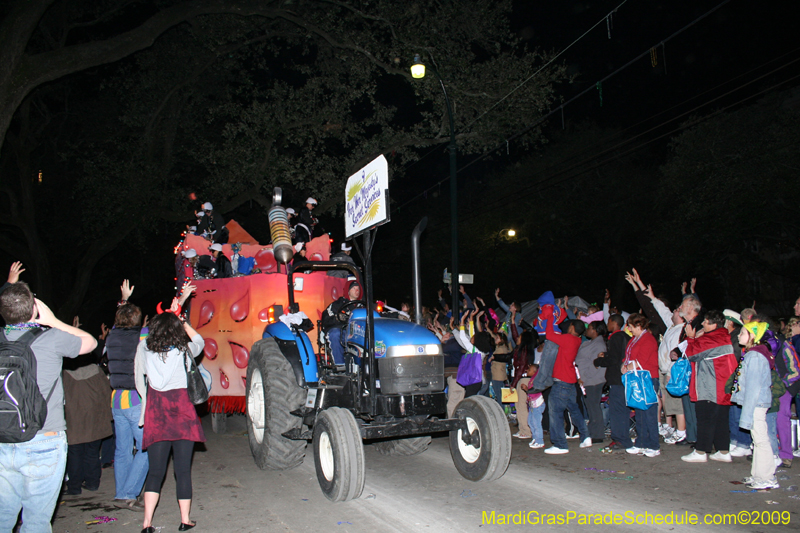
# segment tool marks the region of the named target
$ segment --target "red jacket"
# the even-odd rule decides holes
[[[650,377],[655,379],[659,377],[658,356],[658,343],[649,331],[645,330],[638,338],[631,338],[626,347],[626,358],[622,363],[637,361],[641,365],[642,369],[649,371]]]
[[[721,405],[731,405],[730,394],[725,393],[724,388],[728,379],[737,366],[737,361],[734,354],[729,333],[724,327],[717,327],[716,329],[694,339],[687,339],[688,343],[686,354],[692,366],[689,391],[691,401],[709,401]]]

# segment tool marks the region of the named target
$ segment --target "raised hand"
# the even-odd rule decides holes
[[[79,316],[75,315],[73,319],[72,324],[73,327],[80,328],[82,325],[79,320]]]
[[[9,270],[9,274],[7,280],[8,283],[18,283],[20,274],[26,270],[22,268],[22,264],[19,260],[12,263],[12,264]]]
[[[121,299],[127,301],[132,294],[135,287],[130,285],[129,279],[125,279],[120,287],[121,291]]]
[[[690,293],[694,294],[696,293],[695,289],[697,280],[696,278],[691,278],[690,287]]]
[[[109,329],[103,322],[101,325],[101,333],[98,337],[99,339],[104,340],[107,336],[110,330]]]
[[[683,282],[681,285],[681,294],[684,295],[686,294],[687,284],[688,286],[687,282]]]
[[[495,298],[499,300],[500,289],[498,288],[496,288],[495,293]]]
[[[655,296],[651,285],[649,284],[648,283],[647,288],[644,292],[645,295],[652,300],[655,299]]]

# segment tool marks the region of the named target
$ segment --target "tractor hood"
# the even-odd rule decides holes
[[[438,338],[429,330],[412,322],[398,319],[376,317],[374,321],[375,341],[375,358],[423,355],[438,355],[442,354],[441,344]],[[364,309],[357,309],[352,312],[347,331],[347,341],[364,347],[364,340],[366,313]]]

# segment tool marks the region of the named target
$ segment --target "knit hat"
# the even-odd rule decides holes
[[[722,312],[726,320],[729,320],[734,323],[741,326],[743,323],[741,318],[741,314],[730,309],[726,309]]]
[[[356,281],[351,281],[351,282],[348,286],[348,291],[354,287],[360,287],[359,283]]]
[[[761,322],[757,322],[753,321],[743,325],[743,329],[744,327],[754,338],[754,343],[758,344],[764,335],[768,328],[768,324]]]

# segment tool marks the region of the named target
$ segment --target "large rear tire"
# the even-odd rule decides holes
[[[346,409],[331,407],[321,412],[316,418],[313,435],[313,445],[316,471],[319,484],[326,497],[334,502],[345,501],[357,498],[361,495],[365,482],[365,469],[363,445],[356,421],[352,413]]]
[[[375,442],[374,446],[382,455],[397,456],[411,456],[419,454],[427,450],[432,438],[429,436],[423,436],[419,437],[414,437],[388,440]]]
[[[469,432],[477,437],[478,441],[477,445],[463,443],[461,429],[450,432],[450,450],[456,468],[463,477],[474,482],[497,480],[504,474],[509,464],[511,453],[511,433],[504,413],[495,400],[482,396],[473,396],[460,401],[455,410],[455,417],[466,420]]]
[[[297,384],[294,373],[289,363],[281,352],[275,340],[270,338],[260,340],[253,345],[248,363],[246,386],[247,412],[247,429],[250,448],[256,464],[262,469],[286,470],[297,466],[303,462],[307,442],[303,440],[291,440],[282,436],[283,433],[302,426],[302,419],[290,413],[303,406],[307,392]]]

